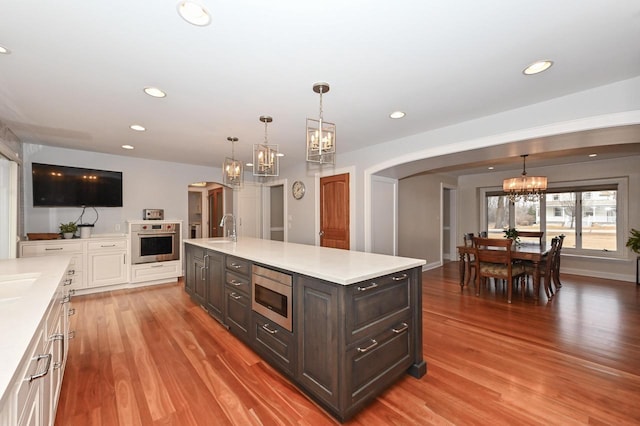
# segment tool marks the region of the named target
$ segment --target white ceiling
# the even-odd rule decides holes
[[[272,115],[268,138],[286,154],[281,167],[304,160],[304,118],[318,116],[319,96],[311,90],[314,82],[329,81],[332,90],[324,97],[325,120],[337,123],[338,152],[350,151],[640,75],[640,3],[636,0],[546,0],[506,2],[502,0],[398,0],[394,1],[336,0],[301,1],[297,0],[202,0],[214,17],[211,26],[192,27],[176,14],[176,1],[140,0],[84,1],[0,0],[0,44],[12,50],[10,55],[0,55],[0,117],[24,142],[217,167],[231,150],[226,136],[237,136],[236,157],[250,162],[252,144],[263,140],[264,130],[259,115]],[[547,73],[526,77],[520,71],[537,59],[551,59],[556,63]],[[169,94],[162,100],[143,94],[144,86],[157,86]],[[390,120],[387,114],[400,109],[408,115],[402,120]],[[128,129],[135,122],[149,129],[142,133]],[[123,143],[135,146],[133,152],[120,149]]]

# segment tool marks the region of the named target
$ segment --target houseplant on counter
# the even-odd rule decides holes
[[[60,231],[65,239],[69,239],[73,237],[78,228],[75,222],[70,222],[66,224],[62,223],[61,223],[59,227]]]

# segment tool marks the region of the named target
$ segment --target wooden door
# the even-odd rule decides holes
[[[350,249],[349,210],[349,173],[320,178],[320,246],[327,247],[346,249]]]
[[[219,226],[223,215],[223,188],[219,187],[208,191],[209,211],[209,223],[210,227],[209,234],[210,237],[223,237],[223,228]]]

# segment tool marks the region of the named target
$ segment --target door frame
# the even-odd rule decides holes
[[[263,228],[262,233],[264,239],[270,239],[271,232],[270,227],[270,203],[271,201],[270,194],[271,187],[282,185],[283,187],[283,222],[284,230],[283,241],[288,242],[288,225],[289,221],[287,220],[288,216],[288,179],[285,179],[270,181],[263,183],[262,192],[262,224]]]
[[[444,191],[449,189],[450,193],[449,202],[450,200],[449,211],[450,216],[449,219],[449,245],[450,249],[449,256],[449,261],[455,261],[457,255],[456,251],[457,241],[457,186],[444,183],[441,183],[440,194],[440,265],[444,265],[444,236]]]
[[[356,170],[354,165],[349,167],[317,171],[314,176],[315,196],[315,245],[320,247],[320,178],[325,177],[342,174],[349,174],[349,218],[350,250],[356,250],[356,216],[355,212],[356,204],[355,200],[356,196]]]

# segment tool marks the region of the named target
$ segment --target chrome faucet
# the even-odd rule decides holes
[[[236,224],[236,220],[233,214],[229,213],[226,213],[222,218],[219,226],[223,227],[225,226],[225,222],[227,218],[231,218],[232,222],[232,227],[230,231],[227,228],[227,236],[231,241],[235,242],[237,241]]]

